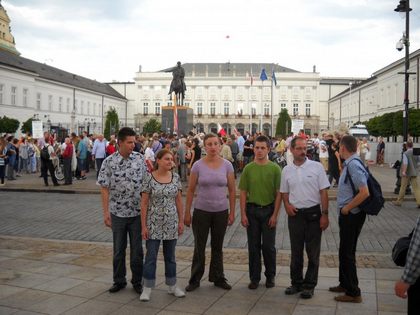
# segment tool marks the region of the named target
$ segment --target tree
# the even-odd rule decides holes
[[[386,113],[379,117],[379,134],[384,137],[388,137],[396,135],[395,130],[393,124],[394,124],[394,120],[395,112],[390,112],[392,113]]]
[[[369,131],[369,134],[376,137],[380,136],[380,125],[379,127],[380,121],[380,117],[378,116],[376,116],[372,118],[364,123]]]
[[[276,133],[272,136],[276,136],[280,134],[285,138],[287,134],[290,134],[292,125],[291,123],[291,119],[288,113],[288,110],[284,108],[283,108],[279,114],[276,127]],[[287,129],[286,127],[287,125]]]
[[[16,133],[17,129],[18,130],[20,123],[17,119],[9,118],[5,116],[2,117],[4,118],[0,118],[0,132],[3,133]]]
[[[104,133],[104,137],[108,139],[111,135],[116,135],[119,131],[119,120],[118,115],[115,108],[113,107],[109,107],[111,108],[107,111],[105,125]]]
[[[151,118],[144,124],[143,129],[143,134],[152,133],[157,132],[161,130],[162,126],[160,122],[154,118]]]
[[[21,131],[23,133],[27,133],[28,131],[31,135],[33,134],[32,127],[32,121],[36,121],[36,119],[32,118],[30,118],[22,124]]]

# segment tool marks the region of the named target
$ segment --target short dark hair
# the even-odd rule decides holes
[[[272,147],[271,146],[269,139],[265,136],[259,136],[255,139],[254,143],[258,142],[262,142],[266,143],[267,147],[268,148]]]
[[[348,152],[353,153],[357,151],[357,142],[354,136],[346,135],[340,139],[340,145],[344,146]]]
[[[409,148],[413,148],[413,142],[411,141],[407,141],[406,146]]]
[[[215,134],[211,132],[209,133],[208,133],[204,136],[203,143],[204,145],[208,139],[211,138],[217,138],[219,137]]]
[[[306,144],[306,140],[302,137],[298,137],[300,136],[293,138],[291,142],[291,147],[294,149],[296,145],[297,140],[301,140],[305,141]]]
[[[124,142],[128,136],[132,137],[131,136],[135,137],[136,136],[136,132],[131,128],[127,127],[124,127],[120,129],[118,133],[118,140]]]

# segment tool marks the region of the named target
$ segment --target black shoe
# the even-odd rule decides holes
[[[255,281],[251,281],[248,286],[249,289],[254,290],[258,288],[259,287],[259,283]]]
[[[222,278],[218,279],[218,280],[214,282],[214,285],[223,289],[227,290],[231,290],[232,287],[227,283],[227,279],[225,278]]]
[[[300,296],[302,297],[300,298],[307,299],[311,299],[313,297],[314,293],[314,289],[304,289]]]
[[[112,287],[109,290],[110,293],[115,293],[119,291],[124,288],[125,288],[126,284],[116,284],[114,283]]]
[[[295,294],[299,292],[303,291],[303,287],[300,285],[293,285],[291,286],[287,288],[286,287],[285,293],[286,295],[290,295]]]
[[[138,284],[133,284],[133,287],[135,291],[139,294],[141,294],[143,290],[141,283],[136,283]]]
[[[61,184],[58,183],[54,184],[54,186],[61,186],[59,185]]]
[[[84,176],[80,178],[83,180],[86,180],[86,176]]]
[[[191,292],[193,291],[199,287],[200,287],[200,282],[198,281],[192,281],[194,282],[190,282],[188,286],[187,285],[186,290],[187,292]]]
[[[266,283],[265,284],[267,288],[273,288],[275,286],[275,282],[274,278],[270,278],[272,279],[266,279]]]

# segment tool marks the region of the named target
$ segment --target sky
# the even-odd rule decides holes
[[[47,64],[78,75],[104,82],[118,81],[125,82],[132,81],[141,64],[143,72],[152,72],[175,66],[177,61],[184,63],[273,63],[302,72],[312,72],[314,64],[322,77],[370,77],[372,73],[405,56],[404,51],[398,52],[394,46],[402,36],[406,21],[393,11],[398,6],[399,0],[214,0],[117,0],[2,0],[2,4],[11,19],[12,34],[15,38],[17,50],[26,58]],[[412,12],[410,16],[410,52],[420,49],[420,1],[411,1]]]

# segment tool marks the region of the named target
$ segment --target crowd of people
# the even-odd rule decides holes
[[[165,265],[165,280],[169,293],[181,298],[187,294],[177,285],[176,270],[176,244],[185,227],[192,227],[194,238],[194,252],[189,283],[185,290],[189,292],[199,289],[206,267],[206,244],[210,234],[211,254],[208,281],[221,289],[230,290],[231,286],[225,276],[223,265],[223,246],[226,228],[234,223],[236,196],[235,178],[241,173],[239,181],[241,224],[246,230],[249,258],[249,290],[259,288],[264,265],[265,287],[275,287],[276,265],[276,224],[282,201],[287,214],[291,251],[290,275],[291,285],[284,290],[287,295],[299,293],[302,299],[313,298],[317,286],[322,233],[329,225],[328,188],[338,186],[337,194],[339,235],[339,284],[328,289],[341,295],[334,297],[335,301],[361,303],[362,297],[357,275],[356,260],[357,242],[367,215],[357,207],[369,196],[367,182],[369,175],[366,163],[370,148],[366,140],[338,133],[309,136],[302,131],[274,138],[266,136],[264,132],[253,134],[238,132],[231,136],[211,133],[204,133],[175,136],[163,133],[139,135],[131,128],[125,127],[107,141],[102,135],[92,136],[71,134],[61,145],[47,132],[42,139],[31,139],[29,135],[19,140],[12,137],[0,138],[0,172],[4,175],[7,157],[8,161],[7,179],[13,180],[23,172],[38,172],[40,167],[47,186],[48,182],[47,169],[51,174],[54,184],[58,185],[53,173],[59,157],[64,160],[65,185],[71,185],[74,178],[84,180],[89,169],[96,169],[97,184],[101,186],[101,191],[105,225],[111,227],[113,235],[113,284],[109,291],[115,294],[127,285],[125,261],[128,237],[130,244],[130,266],[132,274],[131,282],[141,301],[150,301],[156,281],[156,263],[161,242]],[[414,256],[402,279],[397,284],[399,297],[408,292],[410,309],[420,310],[412,297],[418,293],[420,260]],[[412,166],[409,143],[403,173],[411,180],[419,171]],[[181,196],[182,182],[188,182],[185,208]],[[304,251],[308,258],[308,267],[304,275]],[[142,239],[146,244],[147,255],[143,254]],[[355,191],[344,174],[349,174]],[[377,151],[383,153],[384,145],[379,145]],[[416,242],[420,233],[416,231]],[[362,163],[352,163],[356,159]]]

